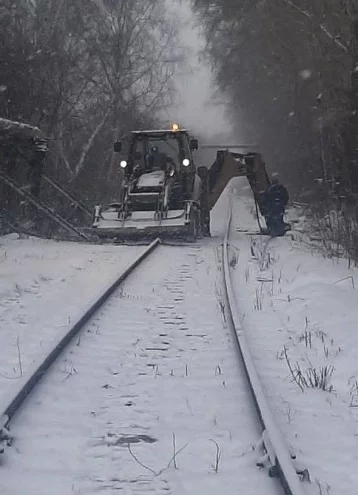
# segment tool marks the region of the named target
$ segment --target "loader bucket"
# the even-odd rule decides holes
[[[113,210],[104,211],[98,221],[93,224],[92,228],[86,230],[93,235],[104,241],[116,243],[141,242],[149,242],[158,237],[164,240],[195,242],[196,238],[195,226],[191,217],[187,215],[185,208],[184,210],[173,210],[169,211],[167,217],[159,220],[154,219],[153,211],[137,211],[132,213],[130,217],[124,221],[119,219],[117,212]]]

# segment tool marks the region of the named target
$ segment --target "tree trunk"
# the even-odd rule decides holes
[[[356,15],[352,23],[352,71],[351,75],[352,97],[352,111],[350,131],[351,151],[351,156],[352,178],[355,184],[358,182],[358,15]]]

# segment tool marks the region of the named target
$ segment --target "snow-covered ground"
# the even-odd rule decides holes
[[[259,372],[279,426],[296,452],[299,463],[309,469],[315,492],[325,495],[356,494],[358,483],[358,355],[358,334],[357,329],[358,307],[358,270],[348,268],[347,260],[327,260],[308,245],[292,239],[301,237],[293,232],[280,239],[248,235],[239,230],[258,231],[254,210],[254,206],[245,181],[240,179],[233,183],[233,224],[231,236],[233,274],[238,304],[243,323]],[[327,381],[320,377],[327,374]]]
[[[18,239],[18,234],[14,234],[0,238],[0,399],[13,385],[14,380],[27,370],[41,353],[41,349],[63,334],[68,326],[109,281],[122,271],[143,249],[143,247],[96,246],[72,243],[64,243],[35,239]]]
[[[252,450],[260,436],[260,430],[230,331],[225,325],[221,309],[221,273],[218,269],[217,241],[186,247],[160,247],[123,285],[59,360],[12,423],[12,430],[16,438],[14,447],[7,450],[0,476],[0,492],[9,495],[52,493],[57,494],[121,493],[132,494],[148,493],[197,494],[216,495],[220,490],[227,494],[277,495],[281,492],[276,481],[255,467],[256,453]]]
[[[234,192],[221,198],[213,214],[213,239],[200,241],[197,246],[205,249],[205,256],[189,248],[193,256],[181,265],[181,283],[176,287],[174,272],[179,268],[166,255],[162,265],[168,267],[165,284],[170,287],[176,314],[185,315],[191,336],[187,347],[175,348],[176,354],[164,359],[158,356],[168,352],[142,352],[142,346],[152,347],[144,316],[136,313],[136,328],[124,338],[123,344],[134,350],[127,365],[119,349],[118,354],[129,374],[124,382],[112,384],[118,375],[110,375],[103,390],[110,393],[112,386],[130,390],[121,394],[140,395],[146,375],[140,375],[148,364],[155,364],[145,401],[136,413],[153,418],[163,412],[164,422],[156,425],[151,432],[156,439],[162,427],[165,433],[164,450],[158,449],[159,443],[133,445],[133,451],[143,463],[157,472],[170,458],[172,434],[176,434],[177,449],[185,445],[194,428],[198,433],[199,443],[186,448],[178,457],[178,470],[165,474],[166,483],[159,477],[154,489],[175,493],[200,493],[203,486],[219,491],[215,480],[233,482],[232,470],[242,462],[250,476],[255,457],[247,453],[242,459],[236,456],[244,452],[257,439],[243,433],[242,424],[237,431],[236,443],[227,441],[243,406],[240,394],[226,393],[230,381],[223,374],[235,375],[235,367],[225,353],[222,341],[228,338],[219,320],[212,297],[216,259],[213,252],[225,230],[227,207],[231,196],[233,205],[233,220],[231,234],[231,265],[238,305],[258,370],[279,427],[296,452],[299,463],[310,471],[312,484],[305,487],[308,493],[327,495],[354,495],[358,484],[358,396],[357,269],[348,269],[347,262],[325,259],[294,233],[278,239],[250,235],[236,230],[258,231],[251,194],[244,179],[238,179],[229,186]],[[8,237],[0,239],[0,395],[9,390],[19,374],[25,371],[40,352],[43,345],[52,341],[107,282],[144,248],[141,247],[92,246]],[[189,376],[201,376],[211,370],[207,360],[200,360],[195,335],[201,333],[200,320],[192,320],[189,303],[180,301],[185,296],[189,302],[196,292],[205,294],[200,310],[201,318],[214,319],[216,327],[204,324],[214,348],[200,346],[215,364],[214,383],[202,377],[208,393],[219,394],[215,404],[198,395],[197,383],[189,381]],[[143,290],[125,288],[119,303],[127,302],[134,313],[146,303],[149,328],[157,325],[152,318],[163,304],[160,274],[154,268],[151,282]],[[98,464],[98,486],[111,492],[125,471],[115,473],[102,457],[103,451],[112,447],[96,445],[85,450]],[[62,363],[58,370],[58,385],[64,378],[69,390],[68,398],[76,396],[71,384],[80,378],[76,366]],[[168,416],[166,405],[154,403],[163,389],[173,407],[178,407],[183,429],[174,431],[172,418]],[[138,475],[142,487],[149,486],[145,480],[155,475],[132,458],[123,463],[131,468],[129,480]],[[223,451],[221,479],[212,475],[214,445],[209,439],[216,439]],[[5,490],[6,466],[1,466],[0,493],[23,494],[14,481],[10,492]],[[65,453],[67,444],[58,441],[61,429],[56,431],[51,447],[42,438],[41,445]],[[310,378],[322,383],[320,372],[328,372],[329,378],[324,389],[308,386]],[[100,413],[101,420],[114,422],[113,428],[98,428],[98,436],[106,429],[117,437],[121,433],[116,422]],[[123,420],[125,434],[130,432],[132,407],[125,406]],[[177,330],[174,324],[161,338],[175,346]],[[18,464],[12,464],[17,454],[13,449],[9,474],[14,477]],[[177,251],[179,261],[189,253],[168,246],[168,253]],[[84,406],[91,408],[91,389],[86,396],[81,395]],[[199,468],[182,482],[181,472],[190,473],[192,463]],[[159,299],[153,304],[146,299],[148,288]],[[122,459],[123,451],[117,449],[110,462]],[[177,396],[189,398],[189,406],[175,401]],[[224,465],[224,459],[232,455],[237,463]],[[31,434],[21,430],[21,437],[31,442]],[[41,477],[41,465],[34,461],[35,472]],[[172,308],[162,308],[167,319],[171,317]],[[85,477],[89,464],[84,464],[79,476]],[[129,484],[126,493],[135,493],[133,484]],[[76,486],[89,491],[83,480]],[[88,365],[85,354],[77,362]],[[21,474],[24,484],[29,473],[24,470]],[[91,427],[91,423],[83,423],[83,431]],[[74,347],[74,354],[81,351],[82,345]],[[74,440],[65,435],[72,449]],[[96,337],[95,331],[90,337],[92,346]],[[138,360],[133,357],[139,345]],[[194,269],[195,276],[186,283]],[[62,469],[70,469],[64,461]],[[139,326],[142,333],[135,337]],[[229,487],[236,493],[238,486]],[[215,358],[219,348],[221,358]],[[112,478],[111,486],[104,483]],[[51,434],[45,427],[42,433]],[[194,258],[201,263],[191,263]]]

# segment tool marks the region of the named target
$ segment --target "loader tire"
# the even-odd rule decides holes
[[[201,210],[201,228],[202,236],[207,237],[211,237],[210,228],[210,210],[208,210],[204,208],[204,209]]]
[[[200,218],[199,213],[196,207],[194,206],[191,211],[190,216],[191,221],[189,227],[188,242],[190,242],[195,243],[200,233]]]

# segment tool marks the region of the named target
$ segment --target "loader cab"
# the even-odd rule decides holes
[[[195,175],[196,169],[192,153],[193,149],[197,149],[197,140],[189,138],[188,132],[185,130],[171,131],[173,130],[153,130],[149,131],[133,131],[127,140],[122,143],[115,143],[114,150],[120,153],[120,163],[124,171],[126,177],[130,177],[133,173],[134,169],[138,170],[142,173],[147,173],[158,167],[164,169],[173,170],[176,177],[191,175]]]

